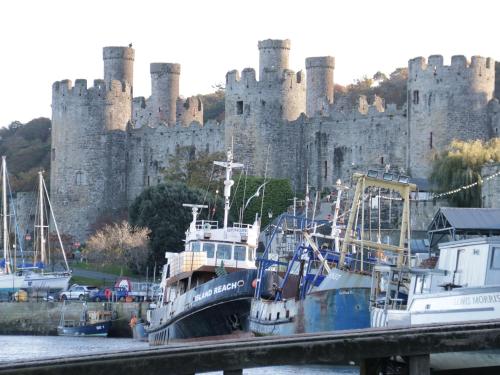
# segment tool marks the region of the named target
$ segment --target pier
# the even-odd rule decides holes
[[[357,364],[362,375],[385,373],[385,366],[389,358],[399,357],[406,361],[406,373],[413,375],[431,374],[430,356],[442,353],[500,350],[500,320],[490,321],[413,327],[355,330],[331,333],[303,334],[280,337],[276,336],[234,340],[195,342],[184,344],[175,344],[143,350],[107,353],[41,360],[19,363],[0,365],[0,374],[68,374],[76,375],[85,374],[104,375],[124,374],[193,374],[199,372],[223,370],[225,375],[242,374],[242,369],[268,366],[317,364],[334,365]],[[478,370],[469,369],[458,372],[447,371],[442,374],[468,374]],[[480,369],[482,374],[492,373],[499,370],[485,367]]]

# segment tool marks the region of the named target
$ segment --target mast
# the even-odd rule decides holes
[[[230,203],[231,188],[233,184],[234,186],[234,181],[231,179],[232,175],[232,168],[242,168],[244,165],[240,163],[234,163],[233,158],[232,151],[228,149],[227,154],[227,161],[225,162],[214,161],[214,164],[221,166],[226,168],[226,177],[224,181],[224,229],[227,229]]]
[[[3,245],[5,265],[5,273],[10,273],[10,268],[8,258],[8,239],[7,216],[7,194],[6,171],[6,156],[2,156],[2,196],[3,218]]]
[[[43,203],[44,197],[43,190],[43,176],[41,171],[38,172],[39,178],[39,217],[40,239],[40,247],[41,261],[45,266],[46,260],[45,248],[44,227],[44,207]]]

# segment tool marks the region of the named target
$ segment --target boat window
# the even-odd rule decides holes
[[[235,246],[234,249],[234,259],[240,261],[244,261],[245,259],[246,251],[246,247],[244,246]]]
[[[500,269],[500,247],[492,247],[492,255],[490,268],[493,269]]]
[[[431,292],[430,291],[431,278],[426,276],[428,275],[420,275],[416,277],[415,288],[415,294],[419,294]]]
[[[248,259],[249,261],[253,261],[253,249],[249,248],[248,249]]]
[[[199,252],[201,249],[201,244],[198,242],[192,242],[191,245],[191,251],[194,252]]]
[[[231,251],[232,246],[228,244],[218,244],[217,249],[217,258],[220,259],[231,259]]]
[[[212,243],[203,243],[203,252],[204,250],[207,254],[207,258],[213,258],[214,256],[215,245]]]

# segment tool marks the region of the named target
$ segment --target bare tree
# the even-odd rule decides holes
[[[105,225],[103,229],[96,232],[87,242],[84,254],[89,260],[103,264],[125,264],[138,273],[142,272],[147,263],[149,255],[149,238],[150,230],[147,228],[136,227],[123,220],[120,224],[116,223],[109,225]]]

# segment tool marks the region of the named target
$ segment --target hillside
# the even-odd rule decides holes
[[[45,171],[46,181],[49,182],[50,168],[50,154],[51,142],[50,133],[51,121],[46,118],[38,118],[32,120],[25,124],[18,122],[11,123],[8,127],[0,128],[0,155],[5,155],[7,162],[7,169],[9,173],[11,187],[13,191],[34,191],[36,187],[37,172],[41,169]]]

